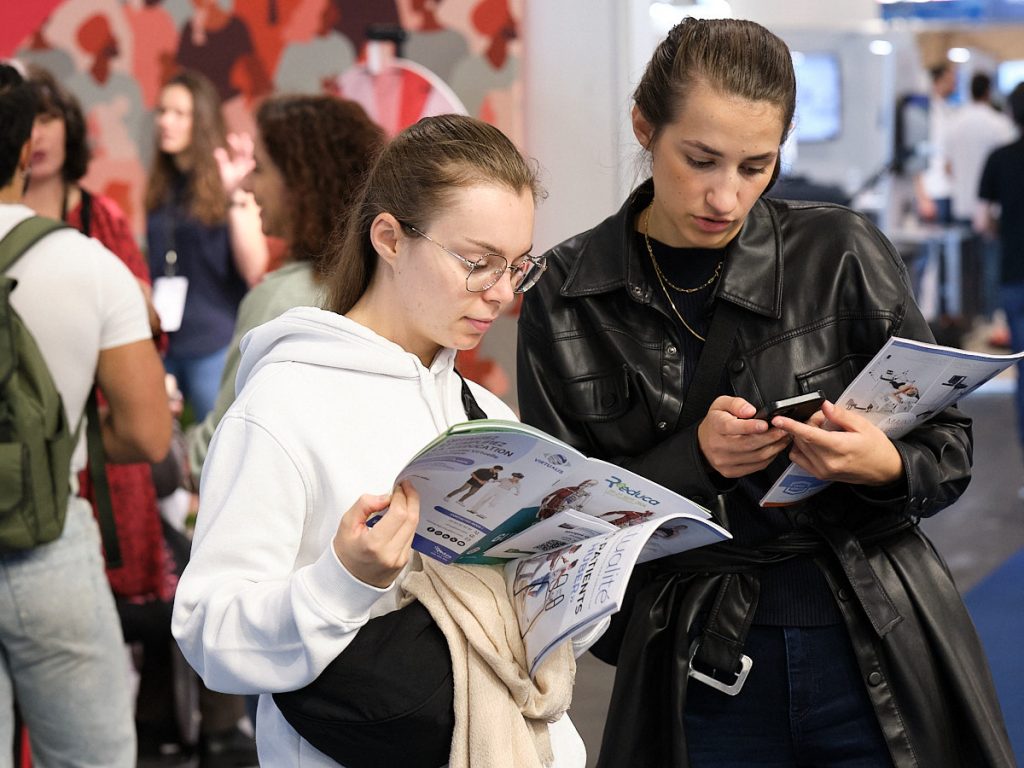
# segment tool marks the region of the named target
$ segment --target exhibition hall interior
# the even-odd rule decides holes
[[[652,171],[637,138],[633,96],[653,51],[683,19],[750,19],[776,34],[789,48],[796,80],[796,112],[779,154],[779,176],[764,195],[773,199],[843,205],[860,215],[892,245],[935,343],[975,354],[987,362],[1024,350],[1024,250],[1003,247],[1021,240],[1021,226],[999,213],[1021,208],[1021,179],[1010,193],[994,182],[1011,166],[1024,169],[1024,3],[1019,0],[212,0],[34,0],[5,3],[0,13],[0,55],[31,79],[41,77],[50,104],[74,103],[87,164],[70,177],[71,149],[53,173],[60,190],[52,211],[88,234],[69,213],[81,189],[115,209],[139,270],[111,245],[153,297],[155,340],[165,361],[176,424],[169,455],[178,463],[145,471],[146,490],[133,497],[151,517],[151,550],[133,578],[108,567],[109,584],[125,633],[124,658],[133,697],[138,767],[256,766],[256,691],[223,693],[208,688],[181,653],[170,632],[175,585],[187,563],[193,528],[203,512],[202,461],[218,422],[209,420],[218,386],[234,389],[221,381],[224,359],[219,357],[205,401],[184,344],[174,338],[194,331],[184,293],[176,301],[150,282],[175,277],[175,254],[189,243],[157,229],[181,214],[157,199],[178,181],[153,182],[168,144],[168,83],[185,71],[199,73],[209,86],[225,159],[207,164],[225,183],[219,213],[240,250],[232,218],[252,213],[260,254],[250,275],[236,254],[232,304],[217,329],[231,366],[234,316],[246,293],[292,263],[294,227],[270,231],[266,204],[261,232],[256,216],[268,188],[249,178],[275,154],[261,106],[284,94],[328,95],[355,102],[385,142],[422,118],[450,113],[472,116],[501,130],[536,170],[541,188],[532,229],[532,253],[537,256],[613,215]],[[945,563],[980,638],[1017,762],[1024,765],[1024,516],[1024,405],[1017,387],[1023,365],[1009,361],[969,389],[956,406],[974,422],[971,482],[953,504],[919,522]],[[526,418],[516,372],[521,295],[505,305],[478,346],[458,351],[456,368]],[[586,768],[598,765],[616,670],[587,651],[578,660],[570,716],[586,746]],[[22,711],[3,628],[0,655],[9,668],[0,691],[16,768],[45,764],[40,731]],[[41,111],[33,129],[24,203],[40,212],[49,150]],[[116,511],[119,534],[125,542],[140,536],[142,508]],[[59,142],[72,135],[69,112],[49,111],[65,121]],[[195,429],[210,426],[197,455]],[[400,220],[404,233],[431,239]],[[663,278],[644,229],[650,260]],[[201,120],[197,94],[191,125]],[[997,153],[1016,143],[1016,155]],[[289,170],[279,163],[285,190]]]

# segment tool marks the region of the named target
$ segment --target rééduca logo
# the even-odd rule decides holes
[[[650,506],[656,506],[660,504],[659,500],[646,495],[642,491],[632,488],[622,480],[616,476],[610,476],[605,480],[610,490],[614,491],[625,496],[633,498]]]

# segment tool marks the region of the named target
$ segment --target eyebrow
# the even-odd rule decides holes
[[[466,240],[487,252],[494,253],[505,257],[504,251],[484,241],[468,237],[465,237]],[[525,256],[530,254],[533,249],[533,244],[531,243],[527,250],[519,256]]]
[[[685,140],[681,143],[694,147],[707,154],[717,157],[723,157],[723,153],[697,140]],[[776,150],[756,155],[754,155],[744,158],[745,161],[760,161],[773,159],[777,154]]]

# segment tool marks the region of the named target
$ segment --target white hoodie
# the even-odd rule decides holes
[[[337,764],[300,738],[281,715],[269,692],[293,690],[311,682],[345,648],[368,618],[396,609],[397,586],[379,590],[352,577],[336,557],[331,543],[342,515],[362,493],[389,493],[397,473],[418,450],[444,429],[466,418],[461,397],[461,381],[454,370],[454,350],[443,349],[427,369],[417,357],[356,322],[332,312],[307,307],[293,309],[245,335],[236,386],[239,395],[217,428],[202,472],[200,509],[189,561],[177,589],[171,630],[187,659],[211,689],[229,693],[259,694],[257,741],[261,766],[337,768]],[[583,767],[586,759],[583,744],[567,716],[550,727],[557,768]],[[514,419],[514,414],[495,396],[472,382],[469,386],[481,407],[490,417]]]

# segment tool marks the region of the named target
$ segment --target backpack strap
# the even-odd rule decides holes
[[[88,466],[92,490],[107,568],[111,569],[120,568],[123,564],[111,501],[109,485],[106,473],[106,463],[101,433],[97,399],[97,389],[94,385],[90,391],[85,412],[87,426],[86,430]]]
[[[115,527],[108,483],[105,470],[105,462],[95,388],[93,386],[83,415],[87,423],[86,434],[90,475],[108,569],[122,566],[120,550]],[[0,242],[0,273],[5,273],[31,247],[51,232],[70,227],[63,222],[39,216],[32,216],[16,224]],[[82,424],[80,421],[75,433],[75,442],[81,432]]]
[[[25,252],[46,235],[59,229],[69,228],[63,222],[39,216],[32,216],[15,225],[0,242],[0,273],[5,273]]]

